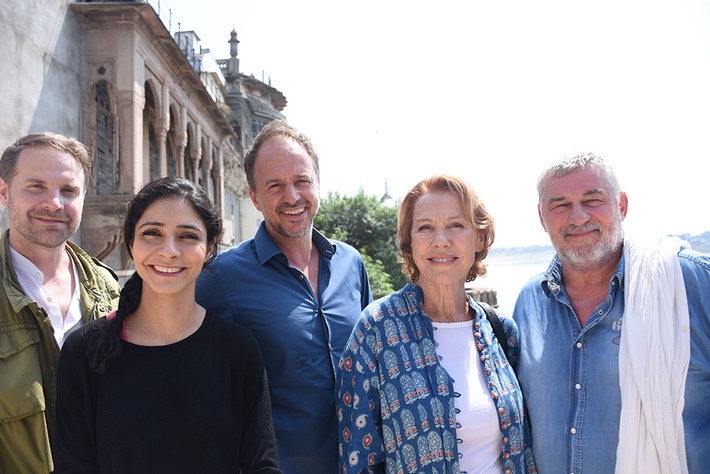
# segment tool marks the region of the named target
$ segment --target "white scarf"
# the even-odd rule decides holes
[[[684,404],[685,386],[690,356],[690,337],[688,303],[682,274],[677,256],[679,250],[689,245],[676,237],[644,242],[627,238],[624,243],[625,273],[625,306],[619,356],[621,400],[622,404],[617,452],[616,474],[642,473],[683,474],[688,473],[682,416]]]

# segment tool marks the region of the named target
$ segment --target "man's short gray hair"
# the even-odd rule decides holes
[[[617,196],[622,192],[616,175],[612,167],[601,157],[589,152],[583,152],[571,156],[565,157],[553,163],[539,175],[537,186],[539,200],[541,200],[546,186],[550,179],[565,176],[576,170],[591,167],[595,167],[602,171],[602,176],[612,193]]]

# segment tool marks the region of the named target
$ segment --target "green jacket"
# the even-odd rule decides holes
[[[8,231],[0,239],[0,472],[5,474],[22,473],[46,473],[53,470],[51,451],[55,426],[56,388],[56,371],[59,355],[59,347],[53,335],[53,329],[46,310],[24,294],[18,282],[9,252]],[[120,289],[117,276],[110,268],[88,254],[71,242],[66,242],[67,251],[77,266],[80,278],[80,302],[82,310],[82,324],[102,316],[117,306]]]

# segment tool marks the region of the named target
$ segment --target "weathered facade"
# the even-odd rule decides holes
[[[91,254],[98,256],[115,269],[128,269],[131,263],[122,248],[120,230],[126,202],[149,180],[168,175],[184,176],[203,185],[222,212],[225,223],[224,247],[252,236],[260,218],[249,200],[242,164],[243,150],[262,126],[281,115],[287,99],[276,89],[238,71],[236,31],[231,33],[231,58],[217,61],[207,49],[202,49],[196,32],[170,32],[171,24],[162,21],[158,2],[73,1],[51,0],[43,3],[42,8],[32,8],[20,0],[0,2],[0,43],[9,45],[10,67],[0,75],[0,106],[5,112],[0,120],[0,139],[3,147],[24,134],[47,130],[74,136],[90,146],[95,158],[92,186],[88,189],[81,230],[73,239]],[[4,209],[0,226],[8,227]]]

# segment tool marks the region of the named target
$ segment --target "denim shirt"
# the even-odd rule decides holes
[[[458,458],[456,427],[455,389],[454,382],[438,360],[432,322],[422,311],[423,294],[421,288],[410,283],[402,289],[374,302],[364,310],[348,342],[338,373],[338,431],[341,473],[358,473],[366,470],[395,474],[403,472],[460,473]],[[475,313],[473,325],[474,336],[488,386],[497,409],[501,436],[501,451],[505,473],[536,473],[530,442],[530,437],[521,391],[511,367],[495,337],[482,309],[470,299],[470,305]],[[517,353],[516,327],[510,318],[501,318],[510,349],[510,357],[513,364]]]
[[[290,474],[331,474],[337,471],[337,422],[335,418],[335,372],[344,347],[361,311],[372,299],[364,262],[357,251],[349,245],[328,239],[314,229],[312,240],[319,253],[318,295],[314,293],[309,281],[301,271],[290,265],[286,256],[270,237],[263,223],[254,237],[221,254],[199,276],[196,287],[196,301],[208,310],[248,328],[259,342],[266,368],[272,401],[272,413],[282,469]]]
[[[533,433],[535,459],[541,473],[609,474],[615,471],[621,404],[618,359],[624,307],[624,261],[622,257],[609,283],[607,297],[596,307],[586,325],[582,329],[574,312],[562,281],[562,270],[559,257],[555,256],[547,271],[529,281],[519,295],[513,315],[519,327],[520,354],[516,371],[525,397]],[[678,253],[689,304],[691,339],[691,356],[685,392],[685,407],[683,415],[689,473],[707,472],[710,461],[710,257],[684,250]]]

